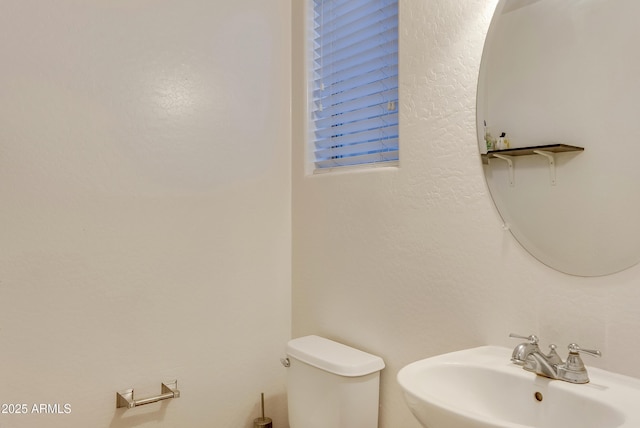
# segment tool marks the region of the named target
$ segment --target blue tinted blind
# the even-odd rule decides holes
[[[398,160],[398,0],[313,0],[314,9],[313,78],[312,86],[315,165],[318,169]]]

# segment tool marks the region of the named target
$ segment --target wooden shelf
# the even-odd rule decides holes
[[[519,156],[534,155],[536,150],[540,150],[553,153],[569,152],[584,151],[584,148],[581,147],[563,144],[553,144],[551,145],[545,145],[499,150],[493,150],[483,155],[483,157],[492,158],[497,154],[509,156]]]
[[[493,158],[497,158],[507,162],[509,174],[509,182],[510,186],[514,186],[514,164],[512,158],[518,156],[538,155],[547,158],[549,163],[550,179],[552,185],[556,185],[556,171],[555,154],[565,152],[579,152],[584,151],[584,148],[565,144],[553,144],[551,145],[546,145],[517,148],[501,150],[494,150],[482,155],[482,160],[484,164],[489,164],[489,159]]]

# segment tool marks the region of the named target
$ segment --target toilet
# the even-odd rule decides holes
[[[328,339],[312,335],[289,340],[286,348],[288,369],[287,378],[288,411],[290,428],[378,428],[379,384],[380,371],[386,366],[381,358]]]

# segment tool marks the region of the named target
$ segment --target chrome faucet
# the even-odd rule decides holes
[[[553,347],[549,355],[545,355],[539,351],[532,352],[527,356],[522,368],[526,370],[553,379],[557,379],[557,373],[559,365],[558,362],[553,362],[556,358],[559,359],[559,363],[562,364],[562,361],[555,351],[555,345],[550,345]]]
[[[582,349],[577,344],[573,343],[568,346],[569,353],[566,362],[563,362],[559,355],[557,354],[555,345],[549,345],[550,351],[548,355],[541,352],[538,346],[538,339],[536,335],[524,336],[510,334],[510,337],[525,339],[529,342],[519,344],[514,350],[511,361],[518,365],[522,365],[524,369],[545,377],[580,384],[589,382],[588,374],[583,362],[579,354],[583,353],[597,357],[601,356],[600,351]]]

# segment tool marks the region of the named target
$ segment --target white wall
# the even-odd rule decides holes
[[[0,4],[0,372],[0,403],[35,404],[71,404],[71,414],[0,415],[1,428],[35,427],[252,427],[263,390],[270,416],[286,424],[284,371],[278,360],[290,335],[290,9],[288,1],[239,0],[231,2],[187,0],[77,1],[3,0]],[[159,394],[161,381],[177,378],[181,398],[126,411],[115,407],[115,392],[134,387],[139,398]]]
[[[404,404],[394,376],[409,361],[448,351],[487,343],[509,345],[508,332],[537,333],[545,340],[600,348],[605,356],[592,364],[636,376],[634,333],[640,328],[638,267],[604,278],[580,278],[561,274],[538,263],[503,231],[485,185],[475,139],[475,88],[483,40],[495,0],[401,2],[401,168],[309,177],[304,174],[300,28],[302,1],[295,1],[292,21],[287,1],[179,2],[138,0],[130,2],[5,0],[0,5],[0,266],[0,403],[71,403],[71,415],[0,415],[2,428],[107,426],[112,427],[251,427],[261,390],[278,428],[286,426],[283,372],[277,360],[289,335],[290,227],[293,223],[293,336],[317,333],[383,356],[381,428],[418,427]],[[141,397],[158,393],[160,381],[177,377],[182,398],[127,411],[115,409],[115,391],[133,387]],[[289,197],[289,23],[294,22],[294,84],[293,217]]]
[[[632,363],[640,348],[633,339],[639,327],[640,266],[603,278],[581,278],[559,273],[534,260],[504,231],[487,189],[477,148],[475,124],[476,83],[484,38],[496,1],[401,0],[400,37],[401,156],[399,169],[313,176],[305,176],[303,165],[304,113],[300,42],[294,45],[293,188],[293,335],[320,334],[382,356],[387,364],[381,383],[381,428],[419,428],[405,405],[395,379],[398,370],[411,361],[454,350],[486,344],[515,345],[508,337],[509,332],[540,334],[544,346],[552,342],[562,347],[572,341],[604,351],[602,360],[588,359],[589,364],[640,377],[638,366]],[[294,42],[302,19],[301,2],[294,2]]]

